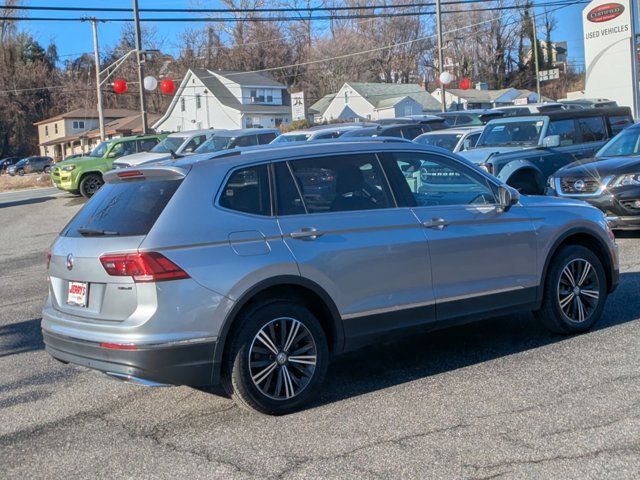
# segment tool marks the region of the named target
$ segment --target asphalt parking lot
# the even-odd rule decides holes
[[[61,227],[84,203],[78,198],[43,190],[39,198],[0,197],[0,478],[120,478],[124,477],[245,478],[640,478],[640,234],[623,234],[620,239],[622,266],[621,285],[609,300],[603,319],[593,332],[572,338],[549,334],[528,315],[504,317],[362,350],[340,358],[331,366],[322,398],[309,409],[289,416],[276,418],[243,412],[228,399],[186,387],[151,389],[121,383],[94,372],[56,362],[43,351],[39,314],[46,294],[45,251]]]

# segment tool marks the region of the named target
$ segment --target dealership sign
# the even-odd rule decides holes
[[[585,90],[585,96],[591,98],[604,98],[615,100],[620,106],[630,106],[637,117],[637,100],[636,59],[634,53],[634,31],[632,17],[632,6],[630,0],[622,0],[615,2],[598,0],[594,0],[587,5],[583,12],[583,25],[586,69]]]
[[[587,19],[591,22],[597,23],[602,22],[606,22],[614,19],[621,15],[625,10],[624,4],[616,3],[607,3],[591,9],[587,14]]]
[[[306,113],[304,96],[304,92],[291,93],[292,120],[293,121],[300,120],[304,120],[306,117]]]

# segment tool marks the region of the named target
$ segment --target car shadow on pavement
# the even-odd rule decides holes
[[[24,205],[28,205],[47,202],[48,201],[57,198],[53,196],[45,196],[47,197],[42,197],[19,200],[0,203],[0,209],[4,208],[17,206]]]
[[[496,317],[470,324],[412,336],[401,340],[368,347],[340,356],[330,365],[324,390],[315,406],[333,402],[461,368],[566,340],[573,337],[554,334],[547,331],[535,319],[532,314],[525,313],[502,317]],[[640,273],[622,273],[619,287],[609,298],[602,318],[595,327],[595,331],[617,326],[640,318]]]
[[[0,358],[27,352],[44,349],[44,345],[41,330],[41,318],[37,318],[29,320],[0,326]]]

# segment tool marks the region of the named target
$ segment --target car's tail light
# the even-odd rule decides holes
[[[117,350],[137,350],[137,346],[134,344],[121,344],[105,342],[101,342],[99,345],[103,348]]]
[[[142,171],[136,170],[131,170],[129,171],[125,171],[117,173],[117,176],[124,179],[129,178],[137,178],[144,177],[144,173]]]
[[[131,276],[135,282],[152,282],[183,279],[189,278],[188,274],[178,266],[161,254],[156,252],[135,252],[137,253],[119,254],[107,254],[100,257],[100,261],[108,274],[112,276]]]

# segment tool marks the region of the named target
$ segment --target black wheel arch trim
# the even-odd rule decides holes
[[[334,339],[332,354],[343,352],[345,341],[344,332],[344,328],[341,316],[335,304],[327,292],[315,282],[299,276],[293,275],[282,275],[267,279],[257,283],[249,289],[239,298],[235,302],[232,308],[228,313],[222,325],[216,344],[214,354],[212,377],[212,383],[217,384],[220,380],[223,356],[228,335],[235,320],[239,312],[257,295],[261,292],[269,288],[284,285],[293,285],[308,289],[321,298],[331,315],[335,337]]]
[[[607,254],[608,258],[608,264],[603,266],[608,272],[610,283],[607,288],[610,293],[615,287],[617,283],[617,273],[614,267],[614,259],[611,257],[609,248],[606,244],[594,231],[584,227],[576,227],[566,231],[554,241],[545,260],[540,283],[537,290],[536,303],[539,306],[542,302],[542,300],[546,278],[551,261],[557,252],[561,244],[570,237],[577,234],[584,234],[589,236],[595,240]]]

